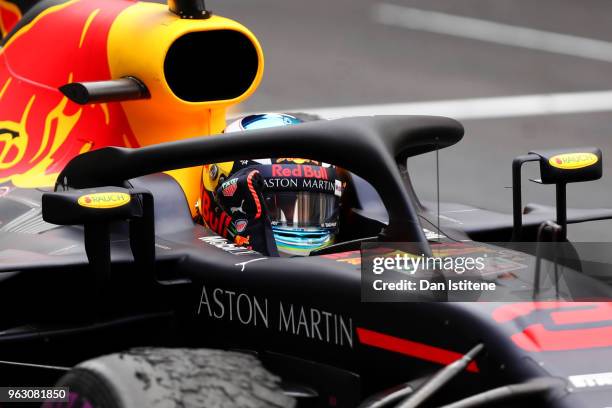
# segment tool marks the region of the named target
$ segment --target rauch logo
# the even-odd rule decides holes
[[[83,207],[105,209],[123,206],[129,203],[131,199],[129,194],[118,192],[110,192],[106,193],[96,193],[84,195],[78,198],[78,204]]]

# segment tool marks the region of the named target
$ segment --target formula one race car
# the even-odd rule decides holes
[[[27,9],[0,0],[5,36],[0,51],[0,179],[0,305],[5,312],[0,320],[0,385],[12,386],[0,397],[6,401],[44,401],[46,407],[258,407],[271,406],[344,407],[491,406],[608,407],[612,400],[612,288],[605,280],[607,265],[579,258],[577,248],[566,240],[567,223],[612,218],[612,210],[566,209],[565,184],[600,179],[602,152],[595,148],[531,152],[513,162],[514,215],[507,215],[451,203],[421,203],[412,187],[406,165],[408,158],[454,145],[464,136],[460,122],[441,117],[399,116],[349,118],[205,137],[223,132],[226,108],[251,95],[262,77],[263,55],[255,37],[238,23],[211,14],[201,1],[175,0],[168,6],[124,0],[47,0],[33,6],[9,31],[6,12]],[[193,220],[203,164],[263,157],[307,157],[345,168],[349,177],[340,219],[342,229],[336,243],[302,257],[270,257],[233,243]],[[449,290],[423,291],[413,298],[396,289],[371,291],[371,254],[410,254],[412,259],[485,253],[487,269],[464,280],[496,287],[494,296]],[[541,182],[557,186],[557,208],[521,204],[521,166],[530,160],[540,163]],[[401,271],[389,270],[390,275],[404,277]]]

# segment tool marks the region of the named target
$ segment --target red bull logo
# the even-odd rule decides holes
[[[201,211],[201,215],[204,223],[211,229],[220,235],[227,236],[227,231],[231,222],[231,216],[224,211],[217,212],[209,194],[204,194],[202,194]]]
[[[276,163],[281,163],[286,162],[298,164],[305,164],[307,163],[316,165],[320,165],[320,162],[308,159],[292,158],[278,158],[277,160],[276,158]]]
[[[276,164],[272,166],[272,177],[282,177],[311,178],[315,178],[325,180],[329,179],[326,167],[306,165],[280,165]]]

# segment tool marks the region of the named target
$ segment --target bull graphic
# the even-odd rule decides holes
[[[14,1],[0,0],[0,39],[7,35],[7,34],[17,23],[22,16],[22,12],[19,7]]]
[[[81,106],[67,99],[57,88],[69,82],[110,79],[110,70],[106,52],[108,32],[117,14],[128,5],[124,2],[112,2],[116,6],[102,8],[99,1],[72,0],[47,8],[31,21],[7,38],[4,47],[0,49],[0,182],[10,182],[21,187],[52,186],[58,174],[71,158],[86,151],[105,146],[138,146],[123,110],[120,104],[100,104]],[[75,15],[82,16],[82,20],[75,20]],[[36,51],[36,58],[32,58],[32,50]]]

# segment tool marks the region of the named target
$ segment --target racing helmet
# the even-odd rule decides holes
[[[273,233],[279,253],[286,255],[308,255],[311,251],[319,249],[334,243],[338,228],[339,207],[342,190],[342,183],[337,177],[335,166],[315,161],[296,158],[269,158],[253,160],[250,164],[257,168],[263,177],[264,183],[263,195],[272,226]],[[246,116],[231,123],[226,127],[225,133],[299,124],[305,122],[293,115],[276,113],[267,113]]]

